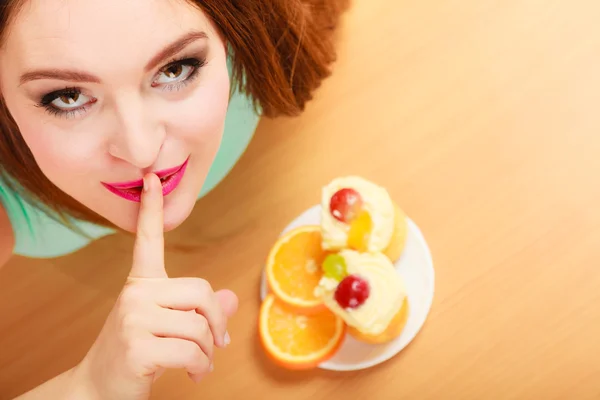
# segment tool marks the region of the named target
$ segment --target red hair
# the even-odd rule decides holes
[[[282,115],[295,116],[301,113],[316,89],[330,73],[330,66],[336,57],[333,40],[333,34],[340,15],[348,5],[348,0],[187,0],[201,10],[215,23],[233,54],[233,81],[240,91],[250,96],[255,106],[264,116],[273,117]],[[47,179],[37,165],[16,124],[2,101],[0,107],[0,173],[4,181],[25,198],[51,215],[57,216],[65,223],[68,216],[107,226],[113,225],[60,190]],[[11,20],[16,16],[24,0],[7,0],[0,3],[0,39],[4,36]]]

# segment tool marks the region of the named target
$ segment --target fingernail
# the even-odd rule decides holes
[[[226,333],[224,337],[224,345],[227,346],[231,343],[231,339],[229,334],[227,330]]]
[[[143,182],[143,188],[144,192],[147,192],[149,188],[149,184],[148,180],[144,175]]]
[[[214,370],[214,365],[212,362],[209,367],[209,372],[213,372]]]

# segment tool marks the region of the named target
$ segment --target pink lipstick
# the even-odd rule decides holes
[[[143,186],[143,179],[133,180],[135,181],[107,183],[101,181],[102,185],[112,193],[127,200],[140,203]],[[161,180],[163,196],[166,196],[177,188],[183,177],[189,160],[189,157],[184,163],[178,166],[163,170],[154,172]]]

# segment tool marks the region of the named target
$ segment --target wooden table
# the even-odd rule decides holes
[[[209,279],[215,286],[235,289],[242,301],[239,315],[231,322],[232,347],[218,353],[213,375],[197,386],[178,370],[168,373],[156,383],[154,399],[359,399],[600,399],[600,72],[600,3],[591,1],[519,1],[457,0],[424,2],[371,0],[355,2],[342,27],[339,61],[333,77],[326,82],[302,118],[263,121],[250,148],[230,176],[197,206],[192,217],[168,238],[167,260],[171,276],[197,275]],[[316,202],[321,186],[330,178],[354,172],[383,184],[423,231],[432,249],[436,270],[436,293],[430,317],[416,340],[396,358],[371,370],[349,373],[314,372],[294,373],[275,368],[263,356],[256,337],[259,274],[267,251],[283,227],[299,213]],[[79,253],[55,260],[13,259],[0,273],[0,398],[8,399],[70,367],[82,357],[94,339],[112,305],[130,266],[132,238],[116,235],[99,241]]]

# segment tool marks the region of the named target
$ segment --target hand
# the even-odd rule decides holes
[[[165,270],[163,228],[163,198],[159,179],[153,173],[145,177],[145,187],[140,207],[132,267],[126,283],[98,338],[78,368],[76,374],[91,382],[91,389],[95,390],[101,399],[148,399],[152,384],[166,368],[184,368],[192,380],[198,383],[212,368],[214,347],[224,348],[229,342],[229,336],[226,329],[228,320],[237,310],[238,298],[228,290],[214,292],[209,283],[199,278],[169,278]]]

